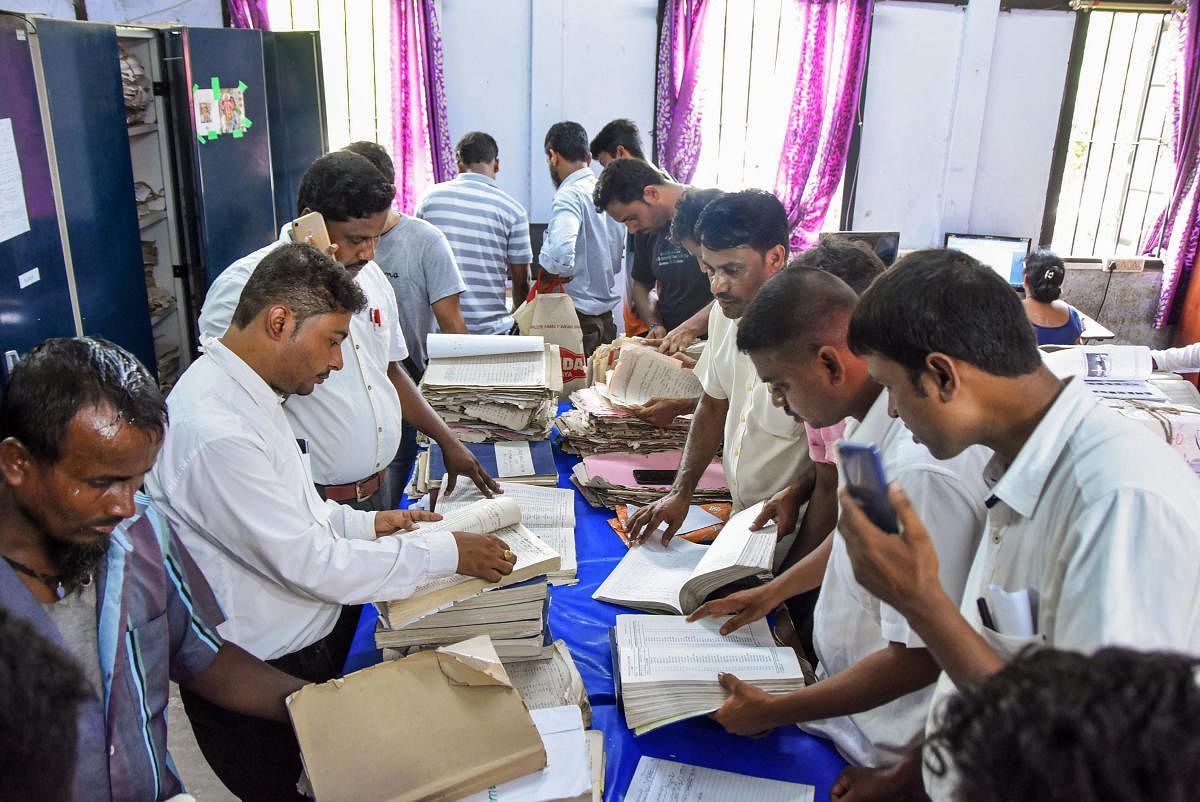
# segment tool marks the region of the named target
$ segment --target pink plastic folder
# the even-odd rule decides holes
[[[589,476],[602,478],[614,485],[629,487],[638,486],[633,477],[633,469],[674,470],[678,469],[681,459],[681,451],[644,454],[601,454],[584,457],[583,462]],[[727,485],[721,461],[713,461],[703,473],[696,489],[709,490],[725,488]],[[669,487],[669,485],[645,485],[649,487]]]

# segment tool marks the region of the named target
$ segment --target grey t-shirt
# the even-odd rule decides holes
[[[429,222],[402,214],[400,221],[382,236],[377,246],[374,259],[387,277],[395,292],[399,309],[400,325],[412,359],[418,368],[423,369],[426,363],[426,334],[438,330],[431,307],[433,303],[451,295],[462,293],[466,287],[444,234]]]
[[[96,612],[96,581],[92,582],[69,593],[62,599],[54,603],[43,603],[43,607],[71,650],[99,698],[103,698],[103,685],[98,652],[98,636]]]

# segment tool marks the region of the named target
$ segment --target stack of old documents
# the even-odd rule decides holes
[[[593,366],[597,383],[571,394],[574,409],[565,412],[557,421],[565,449],[584,455],[613,452],[648,453],[683,449],[691,416],[678,416],[668,427],[658,427],[635,416],[631,409],[645,404],[653,398],[677,398],[698,399],[703,389],[693,372],[678,361],[639,344],[625,344],[613,368],[603,370]]]
[[[549,437],[562,383],[561,360],[557,346],[545,343],[541,337],[432,334],[428,336],[429,363],[421,382],[422,395],[463,442],[492,442],[508,440],[541,440]]]
[[[592,506],[614,509],[621,504],[643,505],[660,498],[669,490],[682,456],[680,452],[661,452],[648,454],[599,454],[587,456],[573,468],[571,480]],[[721,462],[715,459],[703,473],[693,494],[693,504],[729,503],[731,499]]]

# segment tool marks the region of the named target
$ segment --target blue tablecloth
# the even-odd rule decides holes
[[[766,738],[752,739],[731,735],[710,719],[702,718],[680,722],[636,738],[616,706],[608,633],[617,615],[634,611],[591,599],[592,594],[626,552],[626,547],[605,521],[615,516],[610,510],[592,508],[577,491],[575,495],[576,539],[579,584],[552,588],[549,621],[551,635],[567,642],[593,705],[593,728],[605,732],[606,773],[605,801],[622,800],[641,754],[762,777],[808,783],[817,787],[816,800],[828,800],[829,787],[846,764],[828,741],[810,736],[793,727],[778,728]],[[375,607],[365,606],[345,668],[346,673],[378,663],[382,656],[374,647]],[[572,466],[579,460],[555,448],[560,487],[574,489],[569,479]]]

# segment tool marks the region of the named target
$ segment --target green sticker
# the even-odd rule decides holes
[[[244,132],[239,129],[235,129],[232,133],[232,138],[243,138]]]
[[[218,76],[211,79],[211,86],[214,93],[214,99],[219,101],[220,95],[220,85]]]
[[[208,140],[215,140],[219,135],[219,133],[215,131],[210,131],[207,136]]]
[[[243,127],[248,129],[252,126],[252,122],[243,116],[242,121]]]
[[[247,89],[247,85],[240,81],[239,81],[238,85],[238,89],[243,92]]]

